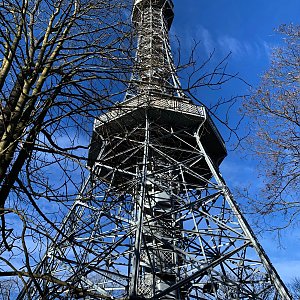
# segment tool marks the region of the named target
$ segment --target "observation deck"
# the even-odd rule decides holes
[[[101,169],[97,174],[103,180],[111,181],[113,176],[117,184],[135,174],[136,170],[143,162],[143,152],[140,148],[145,144],[145,136],[149,130],[151,148],[148,154],[155,160],[159,160],[159,154],[151,155],[155,147],[163,149],[167,152],[170,167],[176,163],[180,165],[187,159],[195,159],[200,155],[197,143],[196,135],[198,135],[213,163],[218,167],[227,154],[224,142],[204,106],[198,106],[185,96],[176,73],[176,68],[173,61],[168,33],[174,19],[174,5],[172,0],[135,0],[132,15],[132,22],[136,29],[137,39],[136,61],[133,70],[133,76],[125,100],[112,106],[96,119],[94,125],[94,130],[88,158],[88,166]],[[192,171],[200,173],[202,177],[209,178],[211,174],[208,167],[202,162],[195,161],[191,167]],[[106,151],[105,158],[99,154]],[[188,179],[194,183],[196,179]]]
[[[124,133],[145,120],[145,113],[153,123],[172,127],[176,131],[181,130],[187,133],[186,138],[192,140],[198,128],[200,127],[199,133],[201,141],[216,166],[219,166],[227,154],[225,143],[218,130],[211,119],[205,107],[193,104],[190,100],[168,94],[163,94],[159,91],[150,90],[115,105],[110,108],[96,119],[94,123],[94,130],[88,158],[88,165],[93,166],[97,159],[104,141],[110,139],[108,138],[123,131]]]

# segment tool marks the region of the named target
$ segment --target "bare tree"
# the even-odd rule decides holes
[[[55,141],[54,131],[60,130],[62,136],[67,124],[63,124],[66,116],[76,124],[76,118],[86,114],[92,115],[108,96],[105,80],[117,78],[120,71],[120,63],[117,70],[114,65],[120,54],[120,35],[117,31],[122,29],[121,20],[118,16],[122,2],[118,1],[82,1],[77,0],[69,1],[60,0],[54,1],[31,0],[15,1],[6,0],[1,2],[0,20],[1,24],[1,44],[2,64],[0,72],[1,103],[0,160],[1,208],[5,202],[25,162],[32,154],[34,147],[38,147],[40,151],[48,144],[52,145],[55,151],[63,150]],[[91,101],[92,98],[99,101]],[[36,141],[39,137],[38,146]]]
[[[300,204],[299,200],[300,172],[300,79],[300,26],[292,25],[283,25],[277,30],[283,36],[285,44],[273,51],[272,59],[270,67],[262,77],[260,85],[253,93],[251,98],[245,102],[244,107],[251,121],[251,131],[250,144],[260,163],[260,172],[264,179],[264,186],[262,192],[262,196],[254,203],[256,212],[264,215],[278,213],[287,217],[287,221],[286,226],[295,221],[299,221]]]
[[[300,298],[300,278],[298,277],[294,277],[291,281],[288,286],[292,294],[294,300],[299,300]]]
[[[9,279],[5,281],[0,281],[0,299],[3,300],[8,300],[13,299],[13,293],[12,291],[16,284],[16,281],[11,279]]]
[[[89,135],[94,118],[111,103],[115,102],[115,97],[124,91],[129,68],[131,64],[129,29],[124,10],[128,6],[127,1],[103,0],[1,0],[0,5],[0,189],[0,231],[0,271],[2,279],[1,288],[10,280],[11,276],[17,276],[23,285],[32,274],[31,268],[38,262],[49,242],[43,240],[46,236],[51,242],[51,234],[58,226],[67,209],[78,193],[82,179],[86,171],[86,153],[90,139]]]
[[[108,96],[108,87],[112,80],[118,79],[121,72],[121,47],[121,36],[119,31],[123,28],[119,14],[122,1],[68,1],[60,0],[54,1],[32,0],[14,1],[6,0],[1,2],[0,13],[1,31],[0,31],[2,63],[0,71],[1,104],[0,109],[0,205],[2,209],[12,189],[19,193],[25,193],[29,187],[23,182],[23,186],[17,183],[24,165],[35,161],[40,171],[46,162],[37,152],[62,154],[71,156],[73,151],[83,147],[67,134],[67,128],[84,128],[83,124],[79,124],[82,116],[94,117],[94,112],[105,106],[108,101],[113,101]],[[33,180],[27,172],[28,186],[32,183],[41,187],[45,182],[40,182],[40,175],[30,170]],[[58,140],[59,136],[64,140],[62,145]],[[116,60],[120,62],[116,69]],[[47,165],[51,164],[49,157]],[[69,137],[69,146],[67,141]]]

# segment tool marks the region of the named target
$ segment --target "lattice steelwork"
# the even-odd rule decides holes
[[[133,12],[133,21],[138,33],[138,43],[137,60],[132,81],[124,102],[110,109],[96,120],[89,158],[91,174],[84,186],[82,192],[63,222],[61,229],[35,273],[48,274],[48,280],[43,281],[49,299],[220,299],[291,299],[287,290],[247,223],[219,172],[219,166],[226,155],[224,142],[204,107],[197,106],[184,96],[176,77],[167,34],[173,19],[173,4],[171,0],[135,0]],[[32,281],[28,283],[31,299],[41,299]],[[26,292],[22,291],[18,299],[26,298]]]

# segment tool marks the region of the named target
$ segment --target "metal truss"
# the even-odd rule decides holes
[[[195,106],[184,94],[177,79],[169,44],[168,33],[173,17],[173,4],[171,0],[135,0],[132,19],[138,33],[138,44],[137,59],[132,81],[124,102],[111,108],[96,120],[89,155],[91,173],[78,198],[63,221],[60,229],[35,272],[37,278],[28,282],[27,289],[21,292],[18,299],[167,299],[179,300],[188,299],[206,300],[253,299],[257,300],[278,299],[287,300],[291,297],[241,212],[219,171],[219,167],[226,154],[224,142],[204,107]],[[44,295],[39,292],[37,285],[41,287]]]
[[[50,299],[58,299],[63,296],[67,299],[265,299],[290,299],[285,287],[262,249],[237,205],[203,143],[207,129],[206,119],[201,116],[198,127],[192,126],[176,127],[157,119],[151,107],[141,109],[135,126],[128,126],[119,119],[118,125],[124,130],[106,126],[101,129],[103,143],[99,154],[93,165],[92,176],[86,185],[81,198],[77,200],[62,225],[62,230],[47,253],[38,272],[50,275],[45,282]],[[34,288],[31,298],[40,299]]]
[[[173,7],[174,7],[172,0],[135,0],[132,15],[132,22],[136,29],[137,39],[136,61],[133,71],[131,83],[128,89],[125,99],[132,97],[148,89],[154,89],[161,92],[181,97],[185,97],[180,84],[179,80],[177,76],[170,45],[168,33],[174,17]]]

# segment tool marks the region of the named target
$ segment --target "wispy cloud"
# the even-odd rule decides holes
[[[207,29],[201,26],[199,26],[197,32],[197,37],[203,44],[205,50],[207,54],[211,53],[214,49],[215,47],[215,43],[211,34]]]
[[[269,56],[271,52],[272,47],[265,41],[261,40],[253,40],[241,39],[227,34],[225,35],[217,35],[216,33],[209,30],[200,24],[197,27],[195,31],[189,32],[184,32],[185,46],[188,47],[192,46],[192,43],[194,40],[199,41],[202,43],[205,53],[208,55],[215,50],[225,55],[232,51],[232,57],[235,59],[243,59],[246,57],[252,57],[259,58],[265,56]]]
[[[226,35],[218,37],[217,38],[217,43],[218,45],[225,53],[232,52],[234,58],[241,59],[245,57],[254,57],[259,58],[263,56],[269,56],[271,47],[269,46],[267,42],[263,41],[255,41],[241,40],[231,36]]]
[[[243,51],[243,47],[241,42],[235,38],[230,36],[222,36],[218,38],[218,44],[222,50],[223,50],[226,52],[232,52],[234,56],[238,56],[242,55]]]
[[[274,45],[270,45],[270,44],[264,41],[262,43],[266,54],[268,58],[271,58],[274,47]]]

